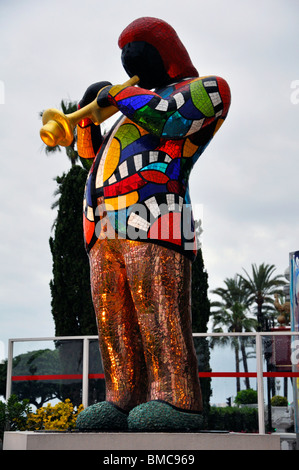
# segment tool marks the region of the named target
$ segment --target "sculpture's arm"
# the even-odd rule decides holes
[[[162,138],[169,139],[181,138],[192,134],[205,127],[217,119],[221,120],[219,127],[222,123],[226,116],[230,105],[230,91],[227,82],[220,77],[210,76],[212,77],[198,78],[190,81],[182,82],[170,96],[165,98],[152,91],[136,87],[130,87],[122,88],[118,86],[107,87],[106,92],[106,101],[115,106],[126,116],[149,132]],[[101,106],[101,96],[99,96],[99,103]]]
[[[90,119],[83,119],[77,126],[77,147],[79,156],[84,159],[93,160],[99,149],[103,139],[101,132],[100,126],[96,126]]]
[[[78,153],[81,158],[92,161],[95,157],[102,143],[103,139],[100,126],[94,124],[89,118],[85,118],[80,121],[77,126],[77,143]],[[98,82],[88,87],[83,97],[79,103],[78,108],[82,108],[92,102],[96,98],[97,94],[102,88],[106,86],[111,85],[110,82]]]

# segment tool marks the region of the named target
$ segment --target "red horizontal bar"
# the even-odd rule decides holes
[[[101,374],[90,374],[88,375],[89,379],[104,379],[105,377],[103,373]]]
[[[264,378],[265,377],[299,377],[299,372],[267,372],[263,373]]]
[[[82,381],[82,374],[53,374],[51,375],[32,375],[16,376],[12,376],[12,381],[27,381],[50,380],[54,380],[81,379]],[[89,374],[89,379],[104,379],[104,374]]]
[[[82,374],[55,374],[51,375],[32,375],[16,376],[12,376],[12,381],[27,381],[50,380],[73,380],[82,379]],[[241,372],[199,372],[199,377],[223,377],[230,377],[234,378],[239,377],[247,377],[256,378],[258,373],[254,372],[247,372],[249,373]],[[299,372],[264,372],[262,377],[299,377]],[[90,379],[103,379],[105,378],[103,373],[99,374],[89,374],[88,377]]]
[[[16,376],[12,376],[12,381],[28,381],[47,380],[55,380],[76,379],[82,379],[82,374],[55,374],[53,375],[32,375]]]
[[[250,377],[254,378],[258,377],[256,372],[251,372],[247,373],[243,372],[235,373],[237,372],[199,372],[199,377]],[[299,372],[264,372],[262,377],[299,377]]]
[[[257,377],[257,374],[254,372],[251,373],[239,372],[199,372],[199,377]]]

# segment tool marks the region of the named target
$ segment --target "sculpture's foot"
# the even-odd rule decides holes
[[[123,430],[127,430],[128,426],[127,422],[128,412],[123,410],[112,403],[105,401],[94,404],[88,407],[84,410],[80,412],[77,418],[76,423],[76,429],[84,431],[98,431],[117,430],[115,431]]]
[[[201,414],[180,409],[173,406],[166,402],[158,400],[156,401],[152,401],[139,405],[129,412],[128,423],[129,430],[136,431],[154,431],[158,432],[181,431],[185,432],[188,431],[198,431],[203,428],[203,419]]]

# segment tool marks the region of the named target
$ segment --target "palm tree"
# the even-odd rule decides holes
[[[283,294],[283,290],[278,289],[286,284],[286,281],[282,279],[282,275],[273,276],[276,266],[263,263],[259,266],[252,264],[252,273],[251,277],[243,267],[246,277],[239,275],[248,293],[248,300],[251,304],[256,303],[257,309],[257,313],[258,331],[267,331],[269,324],[270,315],[275,313],[275,309],[273,303],[273,296],[276,292],[278,295]]]
[[[65,147],[66,154],[69,159],[71,163],[71,167],[75,166],[79,159],[85,169],[84,163],[75,149],[77,139],[76,134],[76,126],[74,132],[74,138],[70,146]],[[71,101],[61,100],[60,106],[63,113],[65,114],[69,114],[74,112],[78,109],[78,105],[76,101]],[[60,145],[52,146],[44,145],[44,150],[47,155],[51,155],[53,153],[62,151]],[[57,176],[54,180],[58,183],[58,187],[54,192],[54,196],[61,196],[61,177]],[[50,209],[55,209],[59,204],[59,198],[53,202]],[[56,223],[56,218],[53,223],[52,228],[53,229]],[[43,111],[38,114],[42,117]]]
[[[249,332],[256,327],[256,320],[252,318],[248,317],[250,302],[249,304],[247,292],[240,277],[237,275],[233,278],[228,278],[224,281],[226,288],[217,288],[211,292],[221,297],[221,301],[212,302],[212,307],[217,307],[217,310],[210,312],[213,319],[213,332],[223,332],[223,325],[227,328],[228,332]],[[235,356],[236,372],[239,372],[239,366],[240,360],[239,356],[240,348],[245,372],[248,372],[246,345],[248,342],[244,337],[240,337],[240,346],[238,338],[233,337],[231,340],[231,344],[235,351]],[[237,376],[237,393],[240,389],[240,378]],[[250,387],[249,378],[245,377],[246,388]],[[222,345],[226,344],[229,340],[228,338],[224,338],[221,342]],[[212,348],[216,342],[215,338],[211,345]]]
[[[274,276],[275,266],[262,263],[259,267],[255,264],[252,264],[252,275],[251,277],[243,267],[246,277],[240,275],[245,287],[249,293],[248,300],[256,304],[257,310],[257,320],[258,326],[257,331],[267,331],[269,328],[269,320],[275,317],[275,311],[273,298],[274,294],[283,295],[283,290],[279,288],[287,284],[282,275],[278,275]],[[271,405],[270,403],[271,391],[274,387],[273,378],[267,376],[268,418],[270,428],[271,426]],[[270,364],[269,360],[271,355],[272,345],[272,339],[264,337],[264,353],[267,364],[267,372],[270,368]]]
[[[78,152],[75,150],[76,138],[76,127],[74,130],[74,138],[70,146],[65,147],[66,152],[67,156],[71,162],[71,166],[75,165],[79,158]],[[62,100],[60,105],[63,113],[65,114],[69,114],[74,112],[78,109],[78,105],[77,102],[70,101],[66,101]],[[57,145],[53,147],[46,145],[45,148],[45,152],[46,154],[50,154],[57,151],[61,151],[61,146]],[[40,116],[42,116],[43,112],[42,113],[41,111]]]

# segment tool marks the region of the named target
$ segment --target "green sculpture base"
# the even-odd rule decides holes
[[[179,409],[163,401],[156,400],[141,404],[133,409],[129,414],[109,402],[102,402],[92,405],[81,412],[77,418],[76,429],[83,431],[89,430],[92,431],[123,430],[147,432],[165,432],[180,431],[184,432],[195,431],[200,431],[203,427],[203,419],[200,414]]]
[[[109,402],[105,401],[94,404],[88,407],[84,410],[78,415],[76,423],[76,427],[78,430],[101,431],[110,431],[128,430],[128,421],[127,423],[128,414],[115,405]]]

